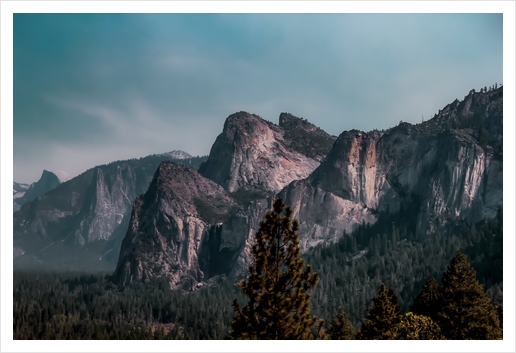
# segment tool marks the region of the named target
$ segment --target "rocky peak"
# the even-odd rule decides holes
[[[13,226],[14,246],[23,249],[24,255],[15,259],[15,266],[56,268],[71,270],[114,270],[117,262],[121,244],[127,230],[134,200],[148,189],[154,174],[160,163],[172,159],[162,153],[141,158],[117,161],[92,168],[47,192],[21,207],[14,215]],[[188,164],[191,159],[186,159],[177,162]]]
[[[377,164],[376,139],[364,132],[356,130],[350,130],[342,133],[335,142],[333,147],[325,160],[318,169],[308,178],[313,185],[320,188],[344,199],[356,202],[361,202],[368,207],[376,208],[377,204],[375,183]]]
[[[277,192],[294,180],[306,178],[319,164],[316,160],[312,159],[290,147],[289,143],[284,138],[284,130],[280,127],[264,120],[256,115],[245,112],[239,112],[229,116],[225,122],[223,131],[217,138],[211,150],[207,161],[200,166],[199,173],[222,186],[231,193],[243,188],[249,190],[261,190],[265,192]]]
[[[53,189],[62,183],[70,179],[70,178],[66,173],[59,171],[54,172],[45,170],[43,170],[42,174],[39,180],[33,183],[28,187],[23,195],[20,195],[16,198],[14,207],[15,211],[19,209],[23,204],[35,200],[39,196]]]
[[[417,235],[421,237],[460,221],[474,222],[494,216],[503,203],[502,183],[503,167],[501,156],[503,92],[499,90],[478,93],[470,92],[463,101],[456,100],[444,107],[434,119],[421,124],[402,123],[382,133],[365,133],[357,130],[345,131],[338,138],[322,163],[307,179],[293,182],[279,194],[293,207],[295,217],[299,219],[302,232],[301,243],[305,249],[320,242],[334,241],[341,236],[343,231],[350,232],[355,224],[376,222],[376,212],[388,209],[393,212],[403,207],[411,207],[417,215]]]
[[[164,277],[173,288],[193,289],[205,277],[200,267],[198,255],[204,238],[208,237],[213,225],[220,224],[230,216],[236,204],[222,187],[203,177],[196,170],[170,162],[163,162],[158,168],[147,192],[135,199],[128,231],[123,241],[115,274],[120,283],[144,282],[152,278]]]
[[[462,102],[457,99],[443,108],[430,120],[421,125],[426,129],[448,129],[455,130],[472,137],[483,147],[490,146],[500,155],[503,149],[503,86],[486,92],[477,92],[472,89]]]

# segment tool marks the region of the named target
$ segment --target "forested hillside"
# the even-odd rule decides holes
[[[110,275],[83,275],[76,273],[41,273],[14,271],[14,339],[223,339],[229,337],[230,325],[235,313],[231,306],[233,298],[245,303],[244,297],[231,281],[224,276],[212,279],[208,285],[194,292],[171,291],[166,283],[158,281],[142,285],[135,284],[127,287],[119,287],[112,282]],[[449,236],[435,234],[424,240],[414,239],[410,223],[396,222],[394,218],[382,214],[377,225],[359,227],[353,237],[343,237],[340,242],[328,247],[315,247],[305,258],[306,263],[313,265],[321,280],[312,292],[311,306],[313,313],[328,323],[337,313],[339,307],[343,307],[355,328],[360,326],[373,299],[383,282],[398,294],[403,313],[408,310],[426,282],[432,278],[439,282],[451,259],[460,251],[464,252],[477,273],[477,279],[483,284],[502,319],[503,277],[502,263],[503,257],[503,218],[501,210],[496,217],[482,224],[459,227]]]

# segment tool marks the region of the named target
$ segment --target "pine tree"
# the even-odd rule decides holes
[[[373,299],[373,306],[367,309],[368,313],[357,336],[357,339],[370,340],[396,339],[398,326],[401,321],[401,309],[398,300],[398,296],[390,287],[388,290],[382,282],[378,294]]]
[[[256,242],[252,247],[251,253],[254,259],[249,269],[249,278],[236,284],[250,300],[244,308],[240,307],[236,299],[233,303],[233,307],[237,314],[232,323],[231,339],[302,339],[325,338],[323,326],[325,321],[318,319],[310,314],[310,295],[308,291],[317,285],[319,278],[309,264],[304,269],[304,260],[300,258],[300,247],[297,231],[299,227],[297,220],[291,221],[292,210],[284,204],[281,198],[277,198],[274,202],[272,211],[267,212],[256,235]],[[317,329],[318,325],[318,331],[315,336],[312,331]]]
[[[443,304],[442,310],[438,313],[438,323],[443,333],[447,339],[502,339],[502,332],[497,314],[489,298],[485,292],[483,286],[477,281],[475,270],[471,267],[464,254],[458,253],[452,260],[446,271],[443,275],[441,289]]]
[[[419,315],[409,312],[402,316],[400,324],[398,326],[397,335],[396,339],[403,340],[438,340],[443,339],[439,327],[429,316]]]
[[[328,331],[328,334],[332,340],[351,340],[355,339],[356,329],[352,325],[347,314],[341,306],[337,313],[330,323],[330,327]]]
[[[419,315],[423,315],[432,318],[435,322],[437,319],[437,314],[441,311],[442,307],[442,297],[439,285],[432,277],[423,287],[419,295],[415,298],[414,303],[410,310],[415,314]]]

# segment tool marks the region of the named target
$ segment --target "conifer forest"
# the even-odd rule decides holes
[[[292,327],[282,332],[287,338],[299,333],[301,338],[332,339],[501,339],[503,327],[503,272],[502,268],[503,216],[501,211],[493,218],[481,223],[456,227],[449,236],[436,233],[425,239],[415,239],[414,224],[405,209],[396,214],[380,214],[378,222],[374,226],[363,225],[331,246],[318,246],[300,257],[312,267],[311,274],[297,264],[297,281],[306,283],[305,310],[299,314],[305,327],[297,331]],[[252,336],[246,333],[246,317],[240,308],[253,301],[251,288],[244,293],[239,284],[223,275],[214,277],[203,288],[190,292],[171,290],[165,281],[155,280],[145,284],[134,284],[122,287],[114,283],[110,273],[91,274],[68,272],[44,272],[19,270],[14,273],[13,339],[198,339],[203,340],[270,337],[270,332],[260,334],[260,330],[253,330]],[[277,322],[286,319],[269,316],[269,320]],[[296,228],[288,225],[291,236]],[[260,315],[266,316],[267,308]],[[234,302],[240,303],[236,310]]]

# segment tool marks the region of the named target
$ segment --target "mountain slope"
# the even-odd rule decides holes
[[[260,222],[277,192],[294,209],[294,217],[300,221],[300,241],[304,252],[315,246],[335,242],[361,224],[374,224],[380,212],[397,212],[403,208],[417,215],[417,236],[422,239],[434,230],[446,229],[459,222],[471,223],[494,216],[502,204],[501,124],[502,120],[503,92],[499,90],[486,93],[470,93],[463,102],[456,101],[446,107],[433,119],[423,124],[413,125],[405,123],[383,132],[345,131],[336,139],[325,157],[308,139],[303,143],[287,139],[289,131],[301,128],[314,132],[329,142],[332,138],[312,125],[282,113],[281,123],[286,129],[267,122],[256,116],[242,112],[231,115],[226,121],[223,132],[214,143],[208,159],[200,168],[200,175],[191,175],[187,172],[174,172],[174,168],[160,168],[161,191],[151,190],[135,203],[133,217],[126,239],[137,239],[148,236],[153,247],[139,246],[137,241],[125,240],[116,272],[123,284],[135,279],[144,282],[156,276],[167,278],[172,288],[194,288],[211,276],[225,274],[235,277],[244,276],[250,260],[250,249]],[[203,193],[202,185],[212,185],[209,190],[217,189],[206,180],[210,179],[225,188],[216,192],[226,202],[226,209],[210,217],[202,217]],[[182,198],[178,194],[186,187],[173,186],[184,181],[185,177],[196,181],[190,188],[196,197]],[[166,234],[180,234],[176,250],[170,250],[170,245],[160,248],[154,244],[170,244]],[[187,232],[177,225],[190,222],[196,226]],[[134,251],[138,252],[143,260],[130,260]],[[156,231],[151,225],[166,224],[162,231]],[[306,151],[322,163],[301,154],[299,150]],[[179,256],[178,249],[189,249],[185,255]],[[177,216],[176,208],[188,208]]]
[[[306,178],[319,164],[317,160],[299,152],[296,148],[291,147],[292,141],[285,138],[285,130],[279,126],[264,120],[256,115],[243,112],[239,112],[229,116],[225,122],[223,131],[217,138],[211,149],[208,160],[200,167],[199,171],[203,176],[216,182],[230,192],[234,192],[242,188],[246,190],[258,190],[270,193],[277,192],[292,181]]]
[[[43,194],[51,190],[56,187],[60,184],[70,179],[70,177],[65,173],[61,171],[50,171],[44,170],[41,177],[38,181],[31,184],[24,190],[22,190],[26,184],[13,183],[13,189],[20,188],[20,192],[14,194],[13,199],[13,206],[14,212],[18,211],[25,203],[30,202],[37,198],[38,196]]]
[[[147,281],[152,278],[165,277],[173,288],[193,289],[205,276],[200,268],[198,255],[200,252],[203,240],[207,237],[214,224],[224,221],[237,205],[222,187],[203,177],[193,169],[169,162],[162,162],[159,167],[147,192],[135,200],[128,231],[123,242],[115,275],[122,284],[128,284],[137,281]]]
[[[207,161],[201,165],[198,174],[191,170],[167,163],[161,164],[147,193],[136,200],[128,232],[122,246],[116,272],[116,276],[121,284],[136,281],[147,281],[155,277],[165,277],[173,288],[193,289],[207,278],[224,273],[237,277],[248,264],[250,247],[254,239],[254,233],[268,208],[275,192],[294,180],[305,178],[317,167],[335,139],[306,121],[285,113],[280,116],[280,123],[284,128],[268,122],[253,114],[239,112],[227,117],[222,132],[214,143]],[[303,142],[310,148],[304,150],[314,158],[307,157],[301,149]],[[170,237],[177,240],[171,243]],[[303,139],[296,139],[297,134]]]
[[[171,160],[165,155],[115,162],[93,168],[45,193],[26,204],[14,215],[14,246],[17,254],[24,254],[15,258],[14,267],[27,267],[40,266],[60,269],[101,270],[111,270],[115,268],[121,243],[126,232],[133,203],[137,195],[144,193],[148,188],[154,172],[162,161]],[[191,161],[187,159],[180,162],[187,164]]]
[[[430,121],[415,125],[404,123],[386,131],[366,133],[354,130],[342,132],[323,162],[307,179],[292,183],[279,194],[293,207],[294,215],[301,221],[302,243],[306,248],[322,241],[335,241],[342,236],[343,231],[349,232],[360,223],[375,223],[377,211],[387,210],[396,211],[402,204],[419,208],[417,234],[422,238],[434,230],[449,226],[459,221],[474,222],[495,216],[498,208],[502,207],[503,174],[502,149],[503,92],[501,88],[495,91],[484,93],[470,92],[461,103],[457,100],[447,106]]]

